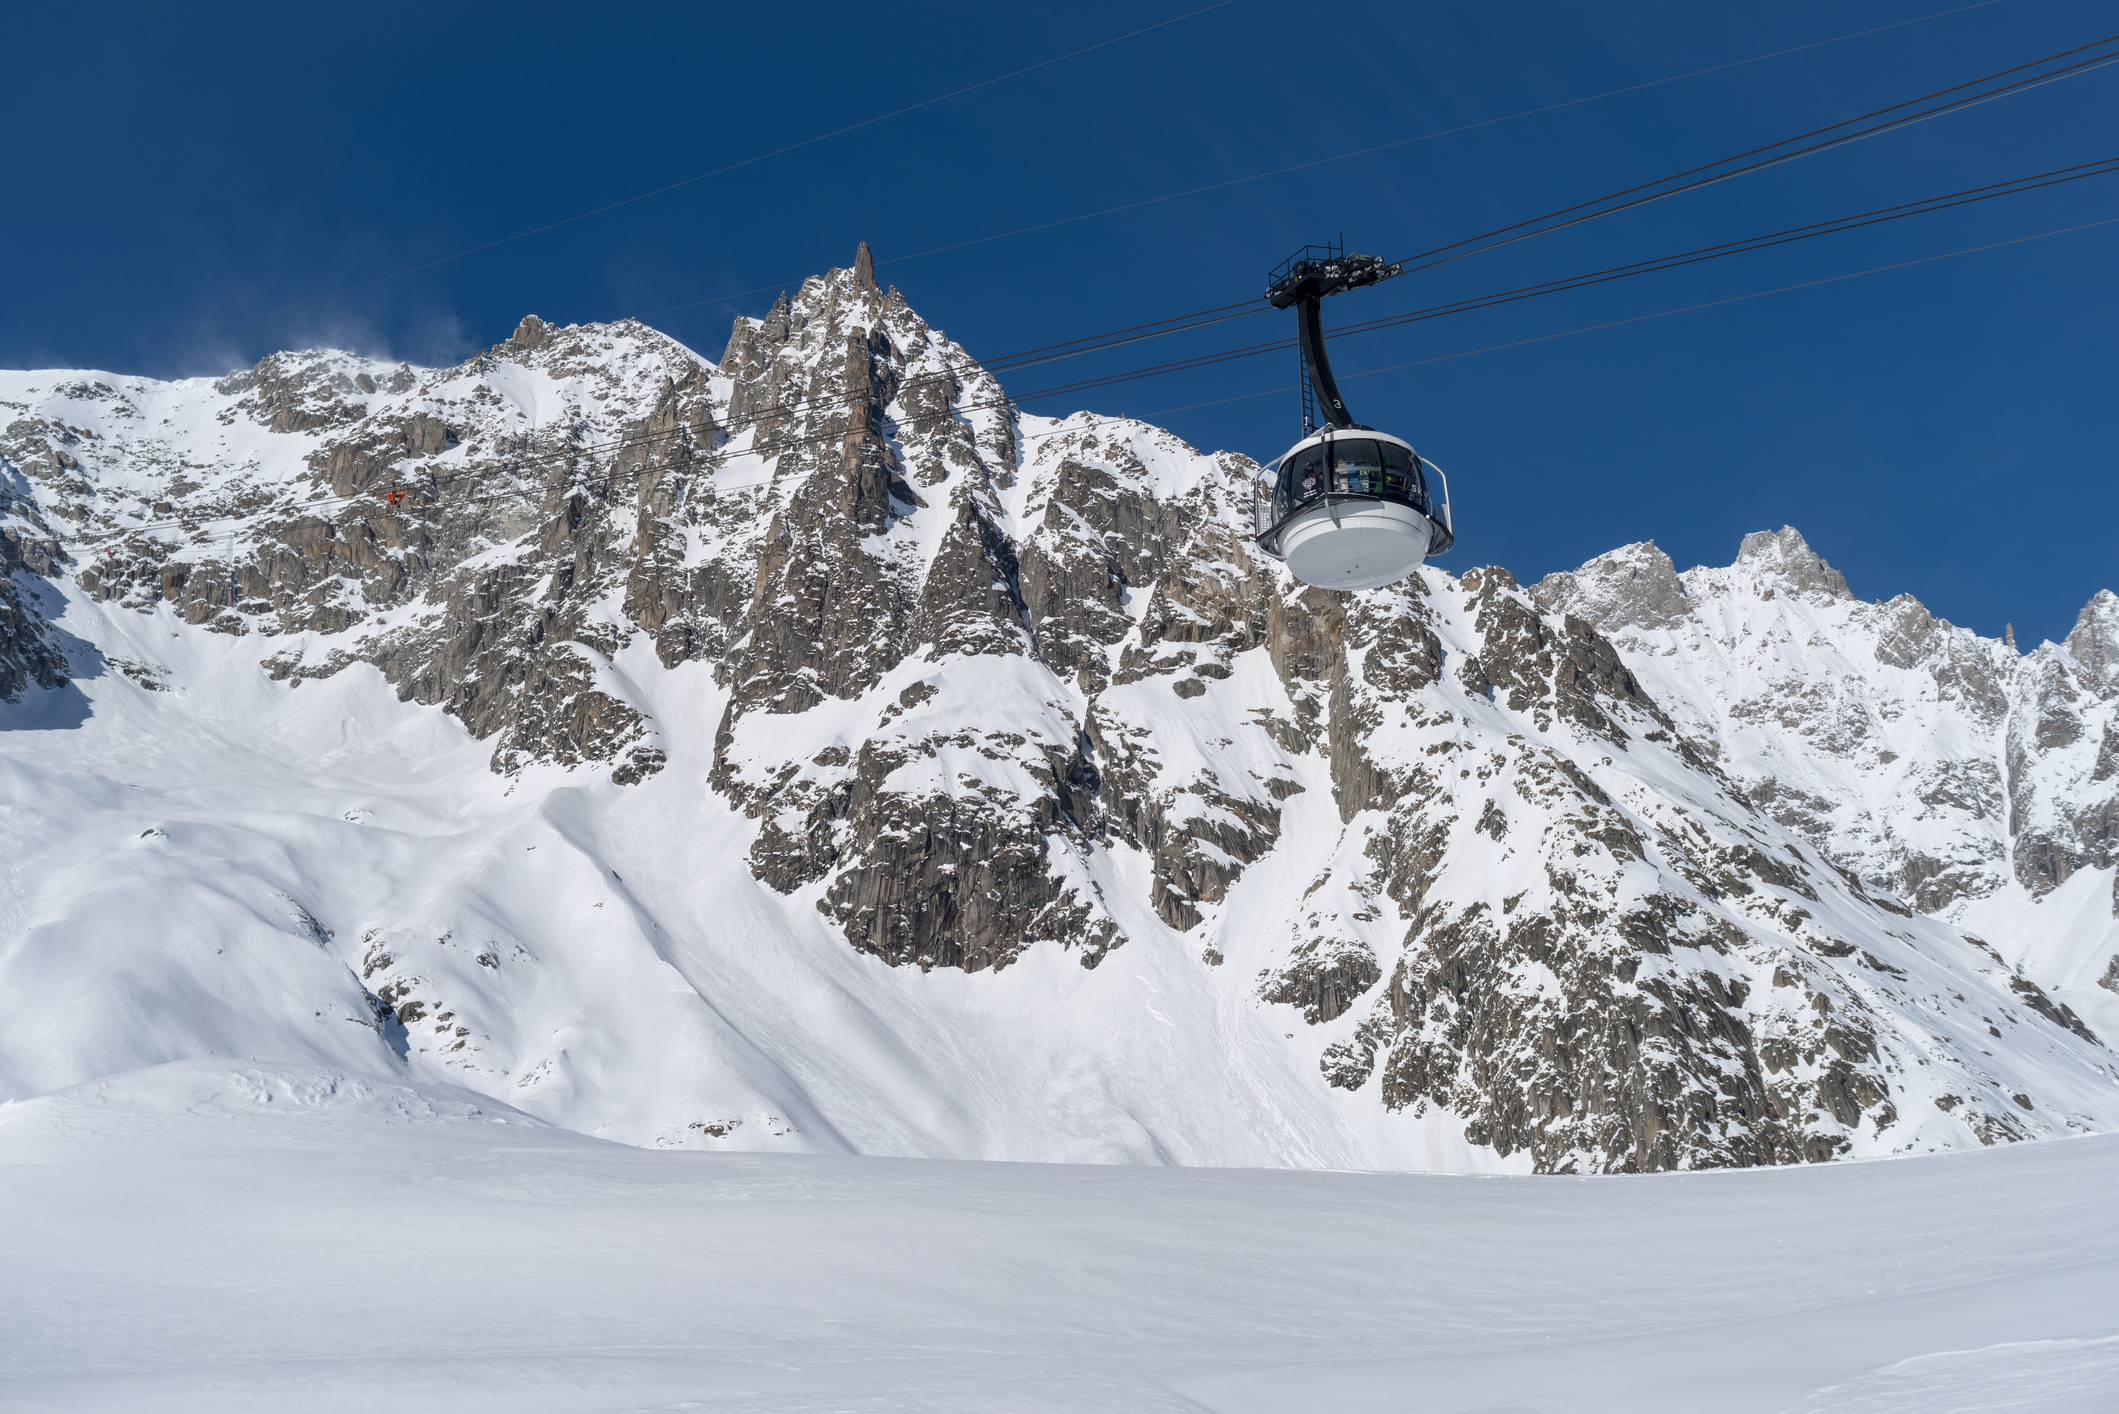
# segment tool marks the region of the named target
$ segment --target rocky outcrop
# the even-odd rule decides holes
[[[1829,566],[1808,544],[1793,526],[1784,526],[1778,531],[1760,531],[1747,534],[1740,544],[1735,570],[1772,581],[1785,591],[1823,604],[1853,598],[1843,575]]]
[[[1911,595],[1872,605],[1852,598],[1842,578],[1792,528],[1747,535],[1734,566],[1666,577],[1669,562],[1647,544],[1624,548],[1541,582],[1532,595],[1548,611],[1580,614],[1609,635],[1630,666],[1660,683],[1701,750],[1728,764],[1749,801],[1873,884],[1933,913],[1992,893],[2012,879],[2042,895],[2080,869],[2110,865],[2119,789],[2099,774],[2104,732],[2111,729],[2119,603],[2107,590],[2092,599],[2067,642],[2019,656],[2012,644],[1981,638],[1934,617]]]
[[[2026,659],[2006,737],[2009,821],[2015,875],[2025,886],[2042,893],[2064,882],[2078,870],[2119,865],[2119,598],[2106,590],[2090,599],[2063,645],[2044,644]]]
[[[1370,646],[1349,702],[1364,723],[1403,722],[1394,750],[1369,726],[1365,795],[1349,818],[1370,882],[1266,981],[1269,998],[1304,1003],[1313,1024],[1347,1015],[1320,1065],[1327,1084],[1374,1094],[1388,1109],[1458,1116],[1468,1137],[1505,1155],[1527,1151],[1541,1171],[1759,1164],[1831,1157],[1863,1126],[1886,1128],[1898,1121],[1868,1020],[1784,925],[1811,916],[1793,903],[1846,887],[1813,861],[1768,852],[1743,806],[1724,796],[1718,808],[1623,805],[1598,780],[1615,753],[1659,757],[1671,769],[1697,775],[1667,717],[1584,619],[1543,617],[1503,570],[1472,571],[1452,592],[1363,596],[1404,649],[1382,660]],[[1392,913],[1404,924],[1387,971],[1351,937]],[[1789,1012],[1817,1000],[1818,1029],[1789,1024]],[[1531,730],[1478,730],[1503,713]],[[1464,667],[1448,674],[1451,641]]]
[[[1669,628],[1689,615],[1693,608],[1671,559],[1650,541],[1626,546],[1585,563],[1579,571],[1553,573],[1531,588],[1532,599],[1546,612],[1572,612],[1606,634],[1631,626],[1648,629]]]
[[[56,689],[65,685],[71,669],[39,602],[38,580],[53,573],[61,548],[45,526],[26,483],[5,460],[0,460],[0,702],[15,703],[32,687]],[[10,444],[22,435],[10,429]],[[9,455],[18,454],[19,444],[9,446]]]

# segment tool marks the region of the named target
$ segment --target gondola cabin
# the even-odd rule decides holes
[[[1354,421],[1338,389],[1325,352],[1319,304],[1324,297],[1396,278],[1402,266],[1332,246],[1306,246],[1269,274],[1265,299],[1277,309],[1296,309],[1302,380],[1304,436],[1274,467],[1270,496],[1256,495],[1254,537],[1262,552],[1284,561],[1299,581],[1326,589],[1350,591],[1385,586],[1410,576],[1429,556],[1445,553],[1455,542],[1446,477],[1404,440]],[[1316,427],[1319,412],[1327,426]]]
[[[1276,465],[1270,501],[1258,507],[1257,543],[1264,552],[1286,562],[1291,572],[1305,583],[1335,590],[1360,590],[1389,584],[1408,577],[1429,556],[1444,553],[1454,543],[1446,478],[1402,439],[1366,428],[1327,428],[1297,443]]]

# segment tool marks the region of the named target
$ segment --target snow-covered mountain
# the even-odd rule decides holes
[[[1608,636],[1635,674],[1741,785],[1745,797],[1846,867],[1926,912],[1971,929],[2095,1021],[2101,1036],[2119,1036],[2119,866],[2119,597],[2105,589],[2089,600],[2067,640],[2020,655],[2012,636],[1992,641],[1934,618],[1910,595],[1872,604],[1858,600],[1792,528],[1746,536],[1734,566],[1679,573],[1653,544],[1633,544],[1542,582],[1531,592],[1545,610],[1578,614]]]
[[[330,351],[276,355],[225,379],[166,383],[87,371],[0,375],[7,579],[0,628],[0,763],[9,802],[0,886],[0,1096],[20,1097],[189,1056],[253,1057],[470,1087],[568,1127],[644,1145],[1060,1160],[1569,1171],[1744,1165],[1929,1150],[2119,1127],[2119,895],[2119,601],[2101,593],[2068,641],[2025,656],[1934,620],[1911,599],[1862,605],[1791,530],[1747,538],[1734,567],[1680,575],[1652,546],[1632,546],[1527,590],[1493,566],[1346,597],[1301,588],[1247,544],[1252,463],[1129,420],[1022,415],[990,375],[875,280],[866,253],[736,328],[719,365],[634,322],[560,329],[527,318],[511,340],[453,369],[421,370]]]

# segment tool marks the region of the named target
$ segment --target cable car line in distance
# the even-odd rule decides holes
[[[1662,257],[1378,318],[1326,332],[1327,339],[1366,333],[1643,274],[1859,228],[2100,175],[2119,173],[2117,156],[1803,226]],[[982,410],[1065,396],[1287,349],[1297,344],[1295,339],[1278,339],[1003,397],[990,402],[954,407],[955,412]],[[506,463],[513,470],[548,467],[563,461],[601,453],[613,455],[669,439],[686,429],[622,436]],[[79,538],[83,544],[99,544],[146,530],[242,519],[234,515],[142,522]],[[760,410],[752,415],[715,424],[716,431],[727,434],[790,414],[821,399],[806,398]],[[760,455],[845,437],[843,430],[728,452],[709,451],[701,455],[718,463],[730,456]],[[302,513],[313,507],[352,503],[377,492],[373,489],[303,502],[293,513]],[[1582,332],[1733,302],[1725,300],[1585,328]],[[1430,358],[1344,376],[1356,377],[1438,361]],[[430,479],[436,488],[474,474],[468,468],[449,476]],[[1854,273],[1867,274],[1948,257],[1938,256]],[[1852,276],[1838,276],[1761,293],[1777,293]],[[903,421],[912,426],[948,413],[918,414]],[[1181,411],[1264,394],[1238,397],[1164,411]],[[1950,254],[1964,254],[1998,247],[1982,246]],[[1519,346],[1507,343],[1476,352]],[[2042,236],[1997,243],[2006,246]]]
[[[1430,268],[1814,154],[2119,62],[2119,35],[2114,35],[1970,80],[1849,119],[1692,168],[1391,262],[1399,275]],[[1121,345],[1153,339],[1263,311],[1261,306],[1245,302],[1179,315],[1106,335],[1092,335],[1013,355],[973,363],[991,373],[1006,372]],[[1797,150],[1775,153],[1779,149],[1887,114],[1899,115],[1853,132],[1845,132]],[[1967,95],[1961,91],[2071,58],[2077,61],[2057,69],[2030,74],[1989,90]],[[1962,95],[1914,114],[1900,111],[1951,94]],[[1762,154],[1774,154],[1729,171],[1714,171]],[[921,376],[940,379],[945,372]],[[1688,176],[1696,179],[1670,187]]]
[[[1849,119],[1689,169],[1582,203],[1445,245],[1393,262],[1401,267],[1400,273],[1409,273],[1528,238],[1657,200],[1817,152],[1896,129],[2061,79],[2119,62],[2119,35],[2114,35],[2068,50],[1911,99]],[[1580,211],[1589,206],[1598,206],[1719,167],[1796,143],[1884,114],[1895,113],[1902,109],[1993,80],[2100,48],[2111,52],[2092,55],[2057,71],[2028,76],[1989,92],[1965,96],[1918,114],[1905,114],[1854,133],[1848,133],[1794,152],[1784,153],[1766,160],[1645,197],[1518,235],[1507,241],[1499,241],[1422,265],[1417,263],[1429,257],[1541,222]],[[1241,316],[1227,311],[1263,312],[1257,305],[1247,301],[1242,304],[1218,306],[1189,314],[1172,316],[1130,329],[1112,331],[1108,334],[1087,336],[1016,354],[978,361],[978,365],[992,372],[1006,371],[1036,363],[1053,361],[1125,343],[1138,342]],[[1156,325],[1172,325],[1176,327],[1157,329]],[[1090,345],[1072,350],[1069,345]],[[1959,11],[1945,11],[1940,14],[1951,14]]]
[[[1392,261],[1402,274],[1422,270],[1633,208],[1990,101],[2119,63],[2119,35],[2113,35],[1801,134],[1490,231]],[[2027,75],[1987,91],[1961,96],[1916,113],[1901,113],[1905,109],[2062,60],[2076,60],[2055,70]],[[1887,114],[1899,115],[1786,153],[1775,150]],[[1754,157],[1761,159],[1720,173],[1713,170]]]
[[[1342,379],[1359,378],[1525,346],[1912,267],[2119,223],[2119,216],[2101,220],[1775,288],[1539,336],[1340,375]],[[82,546],[103,545],[147,530],[219,524],[274,512],[299,516],[327,506],[346,505],[377,494],[381,487],[341,496],[319,497],[294,506],[268,507],[255,512],[142,522],[76,538]],[[825,445],[849,435],[849,429],[748,447],[703,451],[700,459],[715,467],[743,456],[773,456],[799,447]],[[996,409],[1047,396],[1040,392],[909,416],[900,424],[913,427],[947,420],[962,412]],[[1145,416],[1158,416],[1290,392],[1293,385],[1157,410]],[[581,480],[581,489],[609,491],[619,476],[614,467]],[[450,475],[431,478],[429,485],[437,489],[465,479],[483,480],[483,471],[467,467]],[[672,433],[655,433],[609,445],[624,449],[667,439]],[[554,455],[511,462],[514,469],[548,465],[560,458]],[[768,484],[770,479],[715,488],[730,492]],[[1025,434],[1027,440],[1062,434],[1072,429]],[[1134,375],[1135,379],[1158,375],[1157,369]],[[595,449],[591,446],[567,454],[574,457]]]
[[[1444,137],[1463,133],[1627,94],[1988,7],[2003,0],[1978,0],[1971,4],[1682,73],[1454,127],[1437,130],[1325,158],[1308,161],[1190,189],[877,261],[878,268],[1141,208]],[[805,276],[743,291],[721,294],[632,316],[645,319],[786,288]]]
[[[2119,44],[2119,35],[2104,38],[2055,55],[2032,61],[1992,74],[1909,100],[1848,120],[1774,143],[1710,163],[1699,166],[1642,184],[1599,198],[1538,217],[1531,218],[1476,236],[1466,238],[1392,263],[1398,266],[1400,274],[1428,268],[1515,242],[1594,219],[1600,216],[1611,214],[1669,196],[1744,174],[1832,147],[1841,146],[1864,137],[1872,136],[1919,121],[1986,101],[2064,78],[2079,72],[2087,72],[2119,61],[2119,47],[2110,53],[2081,60],[2077,64],[2057,72],[2028,77],[1989,93],[1967,96],[1919,115],[1905,115],[1854,134],[1847,134],[1796,152],[1788,153],[1732,171],[1695,181],[1663,192],[1657,193],[1615,206],[1611,206],[1576,217],[1571,220],[1543,226],[1536,230],[1524,232],[1507,240],[1496,241],[1473,250],[1463,251],[1421,264],[1416,264],[1430,256],[1454,250],[1458,247],[1485,240],[1489,237],[1517,230],[1521,227],[1549,221],[1554,217],[1580,211],[1589,206],[1600,206],[1626,196],[1675,181],[1681,178],[1739,161],[1743,158],[1761,153],[1770,152],[1775,148],[1801,141],[1805,138],[1819,135],[1880,114],[1889,113],[1953,92],[2027,69],[2050,63],[2056,59],[2069,57],[2093,49]],[[1001,372],[1010,371],[1036,363],[1054,361],[1127,343],[1144,341],[1206,325],[1244,317],[1250,314],[1264,312],[1263,307],[1254,301],[1246,300],[1234,303],[1172,316],[1138,325],[1062,341],[1054,344],[982,361],[974,360],[976,364],[990,372]],[[1960,12],[1953,10],[1922,18],[1934,18]],[[928,378],[938,378],[946,375],[943,373],[921,375]],[[1919,22],[1919,20],[1900,22],[1901,25]],[[1493,119],[1487,123],[1501,122],[1507,119]],[[1984,3],[1998,3],[1998,0],[1984,0]],[[1080,348],[1069,348],[1070,345],[1086,345]],[[1838,41],[1818,41],[1819,45]],[[1863,34],[1877,32],[1872,30],[1859,32]],[[1157,328],[1158,325],[1169,325],[1174,327]],[[1173,20],[1162,22],[1166,24],[1178,22]],[[1233,3],[1233,0],[1222,0],[1223,3]],[[928,103],[943,101],[935,98]],[[1976,5],[1961,8],[1981,8]],[[1571,102],[1585,102],[1590,100],[1584,99]],[[759,290],[774,288],[768,285]],[[1179,20],[1192,16],[1178,16]],[[1105,42],[1106,44],[1119,42],[1114,40]],[[1195,11],[1191,14],[1203,13],[1206,11]],[[1134,31],[1135,35],[1147,31]],[[1035,359],[1030,355],[1043,355]],[[1899,26],[1886,26],[1880,28],[1891,28]],[[1012,73],[1001,77],[1013,77]],[[988,82],[1000,82],[997,78]],[[1120,38],[1131,38],[1132,34]],[[1859,37],[1851,35],[1842,38]],[[913,257],[901,257],[898,259],[907,259]],[[751,291],[743,293],[755,293],[760,291]],[[1219,7],[1210,5],[1209,9]],[[1060,62],[1052,60],[1045,63]],[[1736,63],[1752,62],[1747,60]],[[638,318],[647,316],[632,316]],[[878,119],[869,121],[882,121]],[[1613,91],[1623,92],[1628,90]]]
[[[2119,174],[2119,156],[2062,169],[1754,237],[1428,307],[1343,326],[1326,332],[1327,339],[1378,331],[1412,323],[1650,273],[1897,220],[2095,176]],[[1150,368],[1083,380],[1019,395],[1024,400],[1087,391],[1145,376],[1179,372],[1295,347],[1297,340],[1283,338],[1173,361]]]

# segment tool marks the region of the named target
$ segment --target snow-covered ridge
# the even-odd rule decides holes
[[[2090,989],[2119,953],[2119,659],[2119,597],[2102,590],[2085,605],[2069,638],[2028,652],[1936,619],[1909,595],[1873,604],[1858,600],[1791,527],[1747,537],[1734,566],[1677,572],[1652,543],[1627,546],[1541,583],[1532,593],[1547,608],[1581,615],[1609,635],[1629,666],[1762,808],[1853,870],[1899,893],[1918,908],[1982,935],[2048,985],[2064,988],[2104,1034],[2119,1034],[2119,995]]]
[[[736,327],[717,364],[636,323],[557,329],[536,320],[457,369],[417,370],[324,350],[180,385],[84,373],[17,375],[0,391],[7,584],[0,648],[0,769],[11,802],[0,883],[0,999],[37,1024],[0,1033],[0,1094],[22,1097],[186,1057],[259,1057],[397,1083],[451,1082],[570,1128],[646,1146],[1200,1164],[1587,1170],[1743,1165],[1928,1150],[2119,1127],[2119,1078],[2088,893],[2110,888],[2108,756],[2119,615],[2102,595],[2071,639],[2023,658],[1931,619],[1911,601],[1861,606],[1791,530],[1748,538],[1734,567],[1679,575],[1651,546],[1631,546],[1527,592],[1494,567],[1344,598],[1297,587],[1246,542],[1251,463],[1125,419],[1019,415],[995,380],[874,279],[865,255]],[[2040,945],[2064,907],[2067,946]]]

